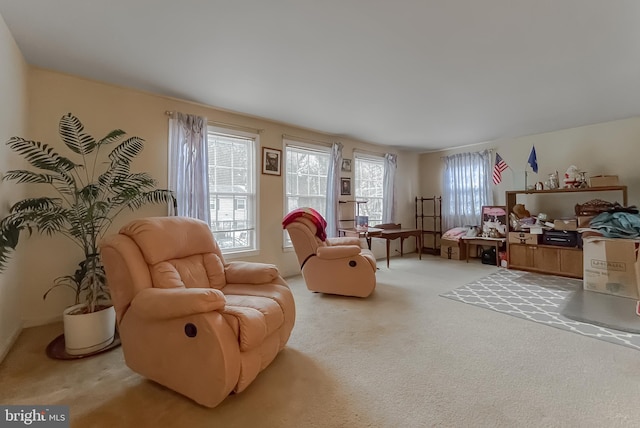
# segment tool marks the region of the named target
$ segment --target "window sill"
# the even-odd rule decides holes
[[[245,251],[242,251],[222,253],[225,260],[231,260],[240,259],[248,257],[251,257],[259,255],[259,250],[249,250]]]

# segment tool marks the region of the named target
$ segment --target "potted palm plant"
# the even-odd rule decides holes
[[[67,286],[74,291],[75,304],[65,310],[63,315],[66,352],[73,355],[92,353],[110,345],[115,336],[115,313],[112,306],[99,251],[98,243],[116,216],[126,209],[135,210],[148,203],[176,204],[172,191],[156,188],[156,181],[148,173],[132,173],[130,169],[131,162],[144,148],[143,140],[138,137],[127,137],[124,131],[117,128],[98,140],[84,132],[84,127],[78,118],[69,113],[60,118],[59,135],[66,146],[74,155],[74,159],[60,155],[46,144],[18,137],[9,138],[7,145],[27,160],[38,171],[12,170],[5,173],[3,179],[23,183],[49,185],[57,195],[24,199],[12,205],[8,215],[0,221],[0,273],[5,269],[11,254],[15,250],[22,232],[31,234],[34,230],[45,235],[61,234],[71,240],[82,249],[84,257],[73,274],[57,278],[50,289],[43,295],[43,300],[54,289]],[[95,334],[87,327],[90,323],[87,319],[100,320]],[[113,146],[106,157],[104,151]],[[81,314],[84,320],[76,321]]]

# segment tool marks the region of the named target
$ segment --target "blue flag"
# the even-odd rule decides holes
[[[532,149],[528,159],[528,163],[531,167],[535,173],[538,173],[538,169],[537,158],[535,148],[535,146],[532,146]]]

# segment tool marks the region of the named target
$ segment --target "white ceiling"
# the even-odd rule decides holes
[[[31,65],[179,98],[338,135],[413,150],[426,151],[579,126],[640,115],[640,0],[171,0],[0,0],[0,12],[27,60]]]

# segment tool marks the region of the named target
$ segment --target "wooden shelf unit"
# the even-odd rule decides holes
[[[578,278],[583,278],[583,256],[581,248],[566,247],[537,244],[521,244],[509,243],[507,238],[508,268],[513,269],[552,274],[569,277]],[[507,213],[511,213],[517,202],[518,196],[535,194],[537,195],[571,193],[622,192],[623,206],[627,206],[627,186],[609,186],[607,187],[579,188],[567,188],[548,190],[535,190],[507,191],[505,196]],[[507,234],[512,231],[509,219],[507,219]]]
[[[339,220],[338,220],[340,228],[355,227],[356,217],[360,215],[360,205],[369,202],[366,200],[339,200],[339,205],[346,204],[354,204],[354,208],[351,211],[351,215],[345,218],[342,208],[340,208],[339,215]]]
[[[440,253],[440,239],[442,235],[442,216],[441,197],[432,196],[434,197],[415,197],[415,219],[416,229],[422,230],[422,252],[436,255]],[[425,203],[430,204],[428,214],[425,211]],[[430,237],[429,241],[425,239],[425,235]],[[433,245],[427,246],[428,243]]]

